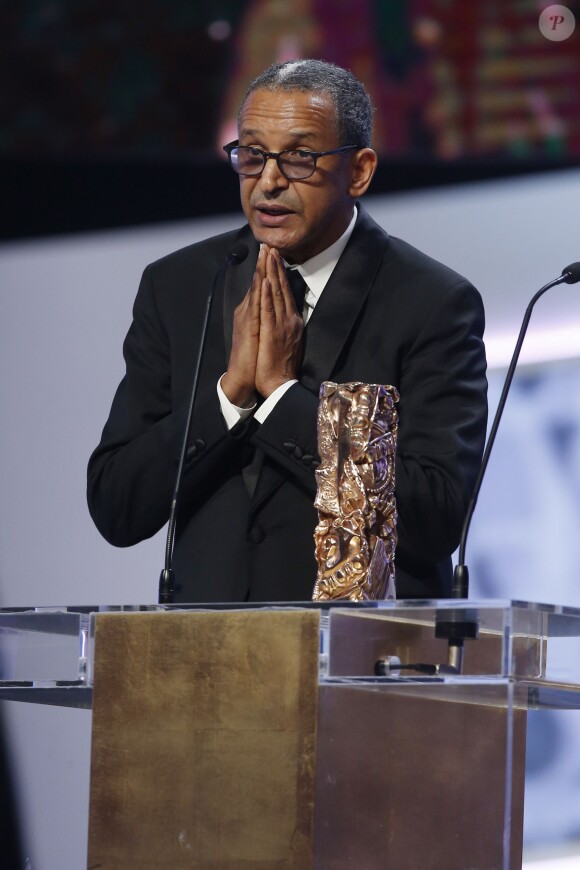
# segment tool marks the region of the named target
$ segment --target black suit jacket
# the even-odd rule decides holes
[[[213,275],[238,240],[247,243],[251,252],[244,263],[230,270],[215,296],[183,483],[174,562],[178,601],[308,600],[311,596],[316,570],[313,545],[317,410],[319,385],[324,380],[393,384],[400,391],[396,487],[399,541],[396,554],[397,597],[438,597],[450,594],[451,554],[456,547],[467,502],[480,461],[486,426],[485,358],[482,338],[484,319],[480,295],[464,278],[400,240],[387,235],[360,207],[356,227],[305,329],[304,359],[299,383],[289,389],[262,425],[248,419],[228,431],[221,414],[215,386],[228,365],[233,311],[250,285],[259,248],[248,227],[187,247],[146,267],[135,303],[134,318],[123,348],[128,372],[118,388],[100,444],[89,461],[88,502],[93,518],[104,537],[117,546],[131,545],[156,533],[167,522],[203,310]],[[263,467],[251,499],[241,471],[253,446],[264,452]]]

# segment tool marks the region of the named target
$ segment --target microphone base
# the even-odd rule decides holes
[[[164,568],[161,572],[159,582],[159,591],[158,600],[159,604],[174,604],[174,574],[172,569]]]
[[[451,598],[456,599],[467,599],[469,594],[469,573],[468,566],[464,564],[458,563],[454,570],[452,592]]]
[[[446,612],[436,619],[435,634],[437,638],[448,639],[448,666],[451,672],[461,674],[463,669],[464,643],[465,639],[477,639],[479,632],[479,623],[476,611],[444,611]]]
[[[452,643],[450,640],[448,651],[448,667],[452,673],[461,674],[463,670],[464,647],[463,640],[460,644]]]
[[[479,634],[479,622],[477,612],[473,610],[469,611],[456,610],[458,611],[445,611],[441,616],[437,616],[435,627],[435,637],[442,639],[446,639],[452,644],[460,643],[467,639],[477,639]]]

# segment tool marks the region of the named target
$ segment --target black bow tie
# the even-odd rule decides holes
[[[298,313],[302,315],[305,301],[305,297],[308,290],[308,286],[299,271],[295,268],[293,269],[287,269],[287,276],[289,285],[293,295]]]

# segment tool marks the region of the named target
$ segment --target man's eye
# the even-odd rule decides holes
[[[306,159],[310,157],[310,152],[308,151],[298,149],[296,150],[288,151],[284,152],[287,157],[291,159],[294,158],[302,159]]]

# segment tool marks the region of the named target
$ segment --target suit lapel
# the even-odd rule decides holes
[[[351,237],[330,278],[305,329],[305,350],[300,381],[311,391],[318,393],[321,382],[328,379],[332,374],[341,351],[346,343],[373,284],[374,278],[383,258],[388,238],[384,232],[359,205],[359,215]]]

